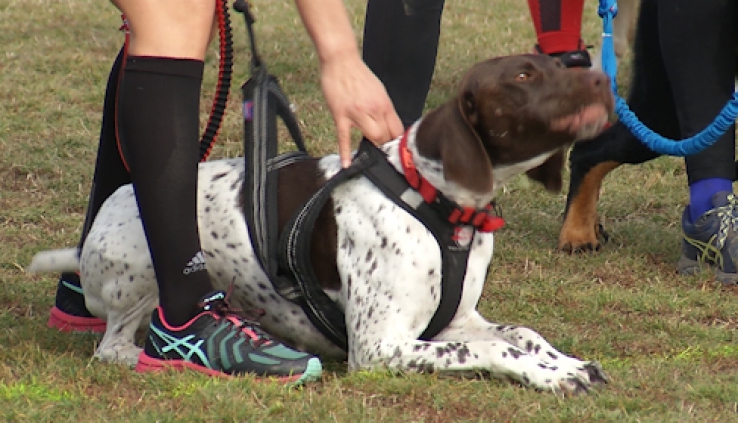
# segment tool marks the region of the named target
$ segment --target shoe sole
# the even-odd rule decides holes
[[[218,371],[183,360],[161,360],[149,356],[144,352],[140,352],[135,371],[140,373],[165,371],[170,370],[182,371],[187,370],[192,370],[215,377],[226,378],[232,378],[237,376]],[[322,375],[322,365],[320,361],[316,356],[308,360],[308,364],[304,372],[288,376],[276,377],[263,377],[257,376],[257,380],[264,381],[274,381],[285,384],[289,386],[300,386],[312,382],[318,381]]]
[[[677,264],[678,270],[681,275],[694,275],[698,274],[704,270],[710,269],[714,270],[716,279],[724,285],[734,285],[738,284],[738,274],[734,273],[726,273],[717,267],[707,264],[703,264],[697,261],[681,256]]]
[[[47,327],[56,329],[62,332],[95,333],[103,334],[106,330],[106,322],[100,318],[94,317],[87,317],[75,316],[64,312],[56,307],[53,307],[50,311],[50,315],[47,323]]]

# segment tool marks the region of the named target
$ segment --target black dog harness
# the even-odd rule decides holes
[[[440,302],[434,315],[419,339],[429,340],[439,333],[453,319],[461,299],[468,258],[476,230],[489,232],[500,228],[504,223],[502,219],[490,213],[491,207],[479,210],[461,208],[438,191],[417,173],[407,179],[389,163],[385,154],[366,139],[361,144],[351,166],[341,171],[328,181],[305,205],[292,219],[283,233],[279,245],[280,280],[286,282],[290,290],[287,298],[301,305],[314,325],[338,346],[348,349],[344,314],[322,290],[309,261],[310,241],[315,221],[333,189],[341,183],[360,174],[368,179],[390,199],[421,222],[434,236],[441,250],[442,265],[441,272],[442,277]],[[408,180],[415,177],[424,189],[418,192]]]
[[[442,260],[441,274],[442,278],[441,299],[437,310],[419,339],[428,340],[434,337],[453,319],[461,299],[468,258],[476,231],[491,232],[503,226],[504,220],[492,214],[492,205],[482,209],[462,208],[439,192],[417,171],[407,144],[408,133],[402,138],[399,149],[404,176],[389,163],[385,154],[366,139],[362,141],[350,167],[342,169],[322,186],[289,221],[281,236],[277,240],[277,170],[283,166],[308,158],[297,123],[275,78],[269,74],[256,53],[251,26],[253,20],[245,3],[237,2],[235,8],[245,14],[252,47],[252,77],[242,88],[244,99],[246,175],[242,192],[242,201],[252,244],[261,265],[277,292],[284,298],[301,306],[311,322],[325,336],[342,349],[349,350],[344,312],[323,291],[310,261],[310,241],[316,220],[334,188],[357,175],[366,177],[391,200],[412,215],[432,233],[440,248]],[[300,151],[277,156],[276,121],[277,115],[283,120]]]

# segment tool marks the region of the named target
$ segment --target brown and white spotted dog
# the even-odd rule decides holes
[[[313,231],[311,259],[324,290],[345,312],[349,343],[348,354],[334,345],[310,324],[301,308],[279,296],[257,263],[249,238],[240,199],[245,170],[243,158],[201,163],[199,177],[199,205],[200,233],[209,271],[216,288],[225,289],[233,282],[232,301],[236,307],[265,309],[262,327],[276,337],[300,349],[329,358],[348,359],[350,369],[387,368],[402,371],[476,372],[548,391],[579,392],[607,379],[598,364],[566,356],[529,328],[488,322],[476,311],[493,251],[493,233],[478,233],[471,246],[460,305],[451,323],[429,342],[417,340],[438,308],[441,287],[441,254],[437,243],[427,228],[387,198],[365,177],[354,178],[335,189]],[[421,119],[410,129],[408,145],[419,173],[460,206],[480,208],[490,203],[508,179],[525,171],[554,191],[560,188],[564,150],[577,139],[592,137],[601,130],[614,106],[607,77],[601,73],[565,69],[558,60],[542,55],[522,55],[491,59],[473,66],[464,77],[454,98]],[[101,360],[135,364],[140,348],[134,345],[134,332],[146,325],[157,302],[157,286],[131,185],[122,187],[109,198],[100,211],[78,259],[75,249],[39,253],[32,264],[32,271],[80,270],[87,306],[92,313],[107,320],[107,331],[95,354]],[[340,169],[339,157],[333,155],[292,165],[280,170],[280,221],[281,225],[305,199]],[[401,173],[397,139],[381,146],[393,166]]]

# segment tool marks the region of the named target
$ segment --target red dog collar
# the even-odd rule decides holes
[[[481,232],[492,232],[501,228],[504,224],[504,220],[500,217],[493,214],[493,207],[491,203],[484,208],[478,209],[470,207],[462,207],[447,198],[437,191],[435,187],[419,173],[414,163],[412,153],[407,146],[409,129],[401,138],[399,146],[399,156],[404,175],[409,185],[420,193],[426,203],[433,204],[439,199],[443,198],[447,202],[453,205],[452,210],[447,217],[449,222],[456,225],[462,224],[471,225]]]

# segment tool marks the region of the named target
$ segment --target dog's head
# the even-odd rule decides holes
[[[456,97],[430,113],[421,121],[416,140],[418,151],[422,156],[442,161],[445,179],[473,192],[492,195],[510,177],[523,172],[542,183],[550,190],[560,190],[565,148],[575,141],[593,137],[602,130],[615,106],[608,77],[600,72],[565,68],[559,60],[545,55],[517,55],[491,59],[477,64],[467,72],[461,83]]]

